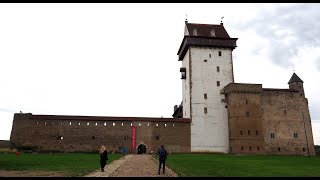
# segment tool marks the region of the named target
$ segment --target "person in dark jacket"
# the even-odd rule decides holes
[[[106,166],[108,158],[108,154],[105,146],[103,145],[102,144],[100,151],[99,150],[100,158],[100,162],[101,172],[104,172],[104,167]]]
[[[165,148],[164,149],[164,145],[160,145],[162,146],[158,149],[157,154],[158,157],[159,155],[159,166],[158,173],[160,176],[161,164],[163,167],[163,175],[165,172],[165,164],[167,157],[167,152]]]

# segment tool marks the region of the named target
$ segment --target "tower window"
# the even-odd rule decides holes
[[[218,52],[219,56],[223,55],[222,54],[221,51]]]
[[[207,108],[204,108],[204,113],[207,113]]]
[[[193,29],[193,35],[197,36],[197,29],[195,29],[197,28]]]
[[[205,60],[204,58],[204,62],[207,62],[206,58]]]
[[[207,99],[207,94],[204,94],[204,99]]]
[[[180,69],[181,75],[181,79],[186,79],[186,68],[185,67],[181,67]]]
[[[217,72],[220,72],[220,69],[218,65],[217,68]]]
[[[220,86],[220,81],[217,81],[217,86]]]
[[[271,138],[275,138],[275,134],[273,133],[271,133]]]
[[[211,54],[209,54],[209,58],[211,58]]]
[[[294,138],[298,138],[298,133],[294,133]]]

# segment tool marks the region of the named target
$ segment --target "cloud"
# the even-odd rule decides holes
[[[272,62],[277,65],[286,68],[294,66],[292,59],[298,56],[300,50],[307,48],[316,47],[320,45],[320,38],[318,29],[320,29],[320,23],[314,23],[320,21],[319,4],[267,4],[269,5],[262,4],[257,8],[261,8],[254,17],[244,24],[243,22],[235,22],[238,28],[244,30],[255,29],[258,35],[267,40],[265,43],[259,43],[257,49],[261,49],[267,46],[267,54]],[[320,67],[319,63],[317,63],[318,70]],[[312,60],[306,59],[304,61],[310,61]]]
[[[0,108],[0,112],[11,112],[9,113],[14,112],[18,112],[16,110],[4,108]]]

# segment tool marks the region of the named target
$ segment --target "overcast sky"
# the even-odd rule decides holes
[[[186,15],[189,23],[219,24],[222,16],[224,25],[231,38],[238,38],[237,47],[233,53],[235,83],[255,83],[262,84],[264,88],[288,88],[288,82],[294,71],[304,82],[305,94],[309,101],[315,144],[320,144],[320,101],[318,96],[320,71],[320,4],[274,4],[270,3],[266,4],[257,3],[253,4],[216,4],[181,4],[136,4],[62,3],[46,4],[36,3],[24,4],[0,4],[0,139],[9,140],[14,113],[21,111],[25,113],[59,115],[120,116],[147,117],[172,117],[174,105],[181,103],[182,95],[180,73],[181,61],[178,61],[177,53],[183,37]]]

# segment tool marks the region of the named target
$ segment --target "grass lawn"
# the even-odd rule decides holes
[[[210,176],[221,177],[251,177],[293,177],[320,176],[319,166],[320,168],[320,157],[318,156],[313,157],[299,156],[287,156],[253,155],[241,155],[219,154],[172,154],[168,156],[166,165],[180,176],[189,176],[206,177]]]
[[[21,171],[25,170],[36,171],[61,171],[65,172],[69,176],[82,176],[89,173],[94,171],[100,168],[100,160],[99,154],[72,153],[42,154],[37,154],[25,153],[19,154],[21,155],[17,157],[14,153],[3,154],[3,152],[0,156],[0,170],[12,170]],[[121,158],[121,154],[109,154],[107,164],[109,164],[114,160]]]

